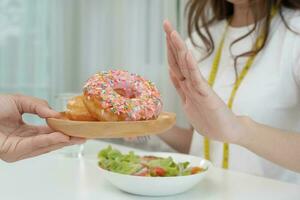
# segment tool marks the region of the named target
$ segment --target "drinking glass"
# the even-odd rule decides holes
[[[66,106],[69,100],[74,97],[76,96],[83,95],[80,93],[62,93],[55,96],[55,109],[60,112],[64,111],[66,110]],[[81,145],[74,145],[66,147],[58,151],[58,152],[67,157],[74,157],[79,158],[83,156],[84,148],[84,144],[79,144]]]

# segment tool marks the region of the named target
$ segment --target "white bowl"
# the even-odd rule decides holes
[[[197,157],[189,155],[174,153],[138,153],[138,155],[150,155],[162,157],[167,157],[171,156],[176,162],[180,162],[189,161],[191,166],[199,166],[207,170],[193,175],[172,177],[144,177],[140,176],[126,175],[118,173],[108,171],[99,167],[101,172],[106,179],[113,185],[122,190],[129,193],[146,196],[160,196],[173,195],[181,193],[187,191],[193,187],[203,179],[208,172],[212,164],[208,161],[202,158]]]

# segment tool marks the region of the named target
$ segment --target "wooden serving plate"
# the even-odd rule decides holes
[[[59,119],[51,118],[46,119],[47,124],[55,131],[59,131],[67,135],[72,136],[87,138],[112,138],[133,137],[146,135],[150,135],[162,133],[170,128],[175,124],[176,120],[176,114],[174,113],[163,112],[156,120],[134,121],[125,121],[111,122],[89,121],[73,121],[66,118]]]

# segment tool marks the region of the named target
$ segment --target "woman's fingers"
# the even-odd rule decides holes
[[[37,149],[45,147],[50,146],[61,143],[77,144],[81,144],[85,142],[85,139],[81,138],[71,137],[59,132],[53,132],[53,133],[37,135],[32,137],[26,138],[24,140],[23,145],[25,150],[31,152],[36,150]]]
[[[188,74],[188,78],[187,79],[190,83],[191,87],[193,88],[203,96],[207,96],[210,88],[208,84],[204,78],[202,76],[200,71],[199,71],[197,63],[192,54],[189,50],[186,54],[186,58],[185,58],[187,65],[186,64]]]
[[[41,126],[29,125],[25,124],[21,126],[17,129],[15,130],[10,134],[17,136],[24,137],[28,137],[37,135],[44,134],[52,133],[53,131],[50,127],[46,126]]]
[[[184,76],[182,74],[178,66],[177,59],[175,55],[173,50],[172,49],[169,37],[166,37],[167,43],[167,54],[169,66],[173,72],[174,74],[174,76],[176,76],[178,80],[184,80]]]
[[[37,126],[30,125],[34,128],[36,128],[37,134],[46,134],[54,132],[53,131],[53,128],[52,130],[49,126],[45,125]]]
[[[26,139],[29,140],[27,145],[32,147],[29,149],[29,151],[33,151],[37,149],[53,145],[61,143],[66,143],[70,142],[70,137],[59,132],[52,132],[54,133],[47,134],[37,135],[30,138]]]
[[[176,47],[175,49],[173,42],[172,44],[171,34],[174,30],[171,24],[168,20],[165,20],[164,23],[164,28],[166,35],[167,48],[168,60],[170,67],[174,73],[178,80],[184,80],[184,77],[180,70],[178,63],[178,59],[176,51]]]
[[[180,69],[178,62],[178,55],[176,53],[176,49],[172,43],[170,36],[168,36],[166,37],[167,45],[167,52],[168,60],[170,67],[174,73],[174,74],[177,78],[177,79],[181,81],[185,79],[185,78]]]
[[[193,57],[191,53],[187,48],[185,43],[179,34],[173,28],[170,22],[166,20],[164,23],[164,29],[167,35],[168,55],[168,60],[170,64],[171,71],[173,74],[170,73],[170,76],[173,83],[182,99],[185,99],[187,95],[183,93],[192,93],[187,96],[191,96],[195,91],[202,96],[206,96],[210,89],[206,81],[202,76],[198,68],[198,65],[196,61]],[[185,86],[187,90],[183,89],[182,81],[186,81]],[[196,98],[198,97],[193,97]]]
[[[11,152],[15,154],[15,160],[19,160],[25,158],[30,157],[48,152],[52,150],[55,150],[65,146],[84,143],[86,140],[82,138],[72,137],[70,137],[59,132],[51,132],[53,133],[46,134],[42,134],[26,138],[22,138],[16,145],[14,150]]]
[[[54,151],[62,148],[68,146],[72,145],[73,144],[65,143],[58,143],[60,144],[55,144],[50,146],[44,147],[37,149],[32,152],[28,154],[25,154],[18,158],[18,160],[26,159],[29,158],[37,156],[48,153],[52,151]]]
[[[187,48],[184,41],[183,41],[178,33],[179,32],[173,31],[171,34],[171,39],[172,43],[174,46],[176,50],[175,54],[177,55],[177,62],[179,66],[179,68],[183,76],[186,78],[188,77],[188,73],[186,63],[186,58],[185,60],[187,49]]]
[[[171,34],[174,30],[171,24],[168,20],[165,20],[164,23],[164,28],[166,35],[167,43],[170,48],[171,51],[175,58],[177,59],[176,56],[178,56],[174,54],[176,51],[176,49],[172,43],[171,38]]]
[[[169,20],[164,20],[163,25],[164,30],[166,33],[167,34],[171,34],[172,30],[173,32],[174,30]]]
[[[180,82],[169,68],[169,75],[174,86],[182,101],[183,102],[187,101],[186,100],[186,97],[184,92],[181,87],[179,82]]]
[[[56,118],[60,116],[61,115],[57,112],[51,109],[48,104],[47,101],[33,97],[26,96],[22,95],[12,95],[13,98],[17,106],[20,113],[21,114],[26,113],[37,114],[39,117],[44,118],[49,118],[51,117]]]
[[[47,147],[54,146],[60,144],[68,145],[77,144],[81,144],[85,140],[70,137],[58,132],[55,132],[47,134],[42,134],[28,137],[16,136],[12,135],[7,137],[2,140],[4,141],[1,145],[2,150],[0,155],[1,159],[2,159],[8,162],[13,162],[19,160],[25,156],[37,151],[40,149],[49,148]],[[4,134],[0,134],[0,136],[2,135]]]

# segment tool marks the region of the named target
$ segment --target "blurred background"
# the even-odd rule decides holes
[[[168,18],[178,30],[184,34],[184,9],[186,1],[180,0],[0,0],[0,93],[20,93],[46,99],[52,107],[58,110],[62,109],[62,97],[75,93],[80,93],[83,85],[89,76],[98,71],[113,69],[124,69],[139,74],[156,83],[163,96],[164,104],[164,110],[176,112],[178,124],[182,126],[187,126],[184,116],[180,107],[180,102],[167,74],[167,65],[165,45],[165,37],[162,27],[163,20]],[[26,121],[39,124],[44,122],[31,116],[26,116]]]

